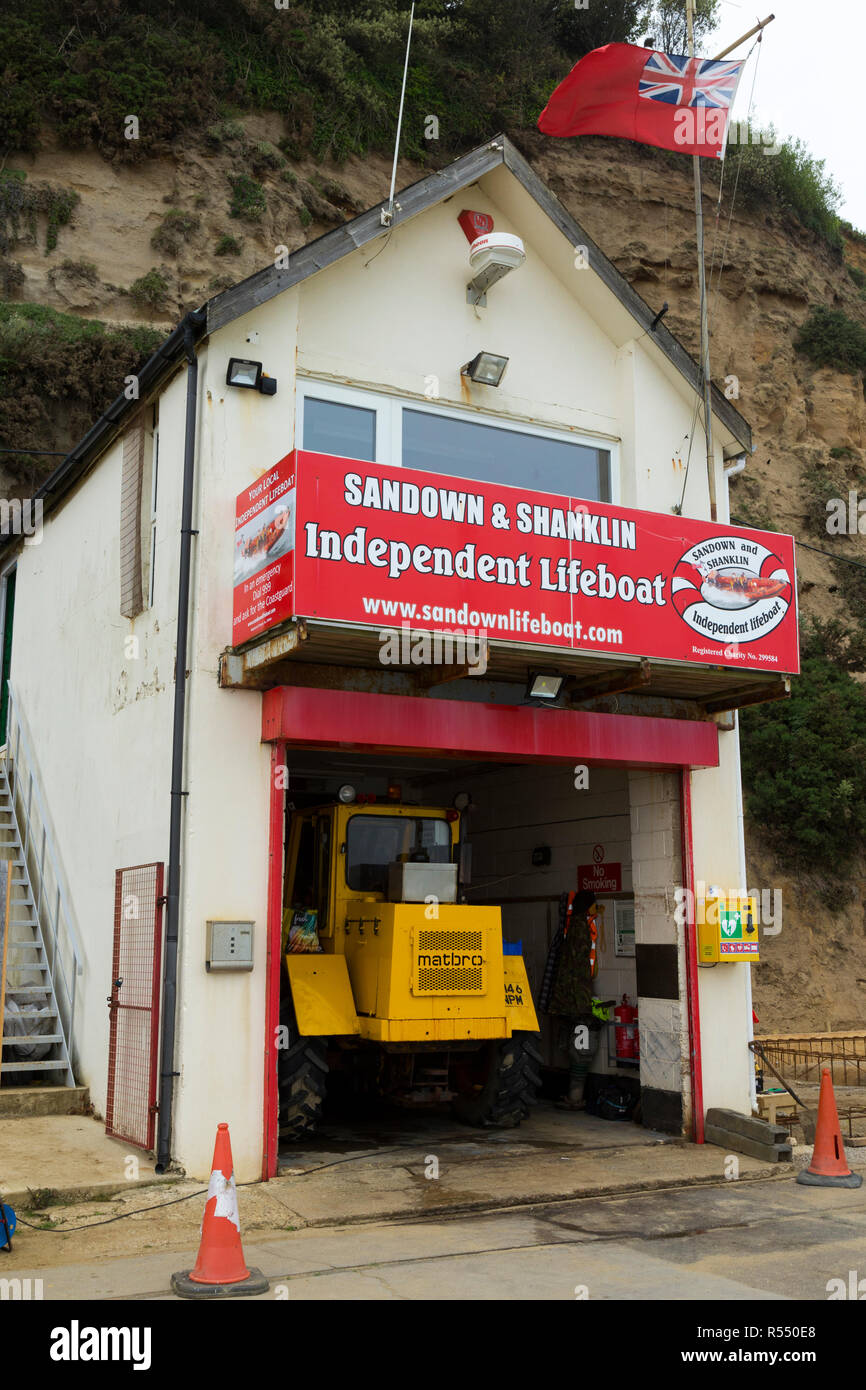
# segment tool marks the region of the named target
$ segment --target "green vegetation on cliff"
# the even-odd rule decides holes
[[[840,623],[808,625],[802,633],[802,675],[793,681],[790,699],[742,710],[740,720],[743,777],[748,814],[782,863],[796,868],[826,872],[845,868],[866,845],[866,692],[844,667],[850,660],[862,665],[863,649],[853,652]]]
[[[62,417],[68,445],[74,443],[123,389],[125,376],[133,372],[160,344],[164,335],[148,326],[116,327],[57,312],[41,305],[0,302],[0,445],[15,449],[26,443],[31,448],[58,449],[57,420]],[[4,467],[23,484],[45,475],[45,459],[35,459],[23,452],[4,457]]]
[[[838,371],[866,373],[866,324],[856,321],[840,310],[832,309],[824,304],[813,308],[795,340],[795,348],[815,365],[821,367],[831,367]]]
[[[81,0],[60,8],[50,0],[6,0],[2,23],[4,66],[0,88],[0,139],[12,149],[33,149],[46,118],[72,143],[93,143],[106,154],[134,159],[152,152],[190,127],[214,122],[231,107],[280,110],[300,147],[339,156],[392,142],[406,39],[407,6],[400,0],[249,0],[227,5],[220,0],[190,0],[181,7],[168,0]],[[636,36],[648,7],[643,0],[595,0],[585,11],[557,0],[418,0],[406,104],[405,153],[419,159],[431,151],[423,129],[428,115],[439,117],[438,152],[462,149],[500,127],[532,125],[552,86],[581,54],[600,44]],[[127,139],[127,116],[138,117],[138,139]]]
[[[753,212],[762,211],[791,216],[838,251],[843,247],[842,224],[836,213],[841,197],[840,190],[826,170],[826,161],[813,156],[802,141],[780,138],[771,127],[761,132],[749,126],[748,131],[732,123],[724,175],[728,191],[735,186],[737,205]],[[721,177],[720,167],[711,161],[706,161],[709,179]]]
[[[60,227],[67,225],[79,200],[78,194],[72,190],[61,188],[42,182],[28,182],[25,171],[4,169],[0,174],[0,253],[7,253],[23,234],[36,242],[37,220],[40,215],[46,218],[45,255],[56,249]]]

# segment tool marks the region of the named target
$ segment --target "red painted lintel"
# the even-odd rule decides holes
[[[563,710],[289,686],[281,686],[264,692],[262,741],[286,740],[287,745],[391,753],[438,753],[444,757],[520,762],[559,763],[571,761],[638,768],[709,767],[718,766],[718,727],[712,722]]]

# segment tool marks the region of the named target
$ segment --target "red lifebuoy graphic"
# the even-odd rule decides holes
[[[778,556],[761,543],[746,537],[716,534],[693,546],[683,555],[675,567],[671,579],[671,595],[674,609],[693,631],[720,645],[726,651],[739,651],[739,644],[750,646],[775,629],[785,616],[792,600],[792,584],[785,565]]]

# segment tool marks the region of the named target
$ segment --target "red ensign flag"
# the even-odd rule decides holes
[[[628,44],[609,44],[584,56],[554,91],[538,121],[540,131],[558,137],[597,134],[623,138],[679,152],[719,158],[724,154],[728,120],[744,61],[703,59],[663,53]]]

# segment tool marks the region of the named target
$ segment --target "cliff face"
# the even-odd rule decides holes
[[[45,216],[38,217],[34,236],[26,229],[7,255],[22,266],[25,278],[16,297],[109,321],[143,321],[170,328],[181,313],[273,260],[275,245],[284,244],[291,250],[380,199],[387,191],[391,170],[385,158],[352,159],[339,167],[287,160],[276,147],[283,123],[275,116],[247,116],[243,122],[223,121],[206,133],[192,132],[173,147],[172,156],[135,163],[109,162],[90,149],[64,147],[47,131],[38,155],[17,155],[13,162],[29,184],[44,183],[73,192],[78,198],[70,224],[59,231],[57,249],[45,255]],[[157,269],[166,284],[161,296],[130,296],[131,286]]]
[[[114,165],[87,151],[62,149],[47,133],[40,154],[13,160],[30,185],[46,184],[78,194],[70,222],[59,228],[57,247],[46,255],[47,216],[41,213],[7,240],[6,263],[16,265],[5,298],[117,324],[148,324],[167,330],[183,311],[266,264],[279,244],[293,249],[387,195],[391,167],[386,157],[352,158],[337,167],[286,158],[278,151],[282,125],[276,116],[247,116],[177,142],[171,156],[132,165]],[[795,221],[735,202],[732,216],[729,195],[736,177],[736,155],[725,172],[725,198],[717,209],[718,182],[705,180],[705,210],[714,380],[737,391],[735,402],[752,426],[757,451],[731,488],[732,513],[744,523],[789,532],[827,550],[826,498],[858,487],[866,452],[866,407],[862,374],[815,368],[793,348],[798,330],[815,304],[839,309],[866,323],[862,275],[866,270],[866,245],[847,240],[843,258]],[[537,171],[655,310],[668,300],[667,326],[697,355],[698,323],[693,190],[690,161],[662,158],[619,141],[556,142],[529,131],[518,140]],[[761,826],[752,826],[750,884],[784,888],[784,931],[765,943],[765,965],[755,972],[756,1009],[765,1028],[862,1026],[866,973],[866,918],[863,870],[849,877],[842,909],[816,885],[783,876],[761,847]],[[797,552],[801,608],[808,616],[846,618],[837,567],[818,552],[802,548]],[[56,410],[51,448],[71,445],[68,411]],[[860,537],[833,537],[834,553],[866,559]],[[424,173],[406,162],[399,169],[398,187]],[[831,950],[822,950],[817,920],[829,922]],[[838,491],[827,493],[828,473]]]

